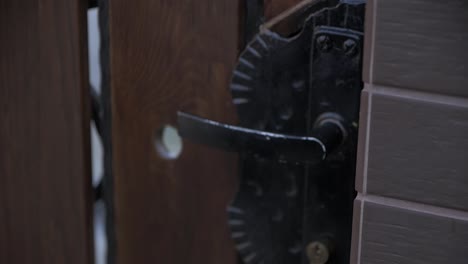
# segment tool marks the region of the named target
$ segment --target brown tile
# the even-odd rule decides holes
[[[379,0],[376,11],[373,60],[373,83],[405,88],[429,91],[444,94],[468,96],[468,68],[465,64],[468,60],[468,1],[460,1],[418,0],[411,1],[403,0]]]
[[[380,195],[457,209],[468,210],[468,104],[468,100],[463,101],[456,98],[442,97],[437,101],[427,98],[420,100],[413,94],[407,95],[393,91],[394,95],[385,94],[378,88],[372,96],[372,106],[368,159],[367,184],[367,192]]]
[[[467,263],[468,255],[468,216],[464,219],[454,218],[449,215],[443,216],[418,210],[415,210],[411,207],[406,208],[385,204],[375,203],[371,201],[365,201],[364,207],[361,243],[362,243],[360,264],[398,263],[413,264],[463,264]]]

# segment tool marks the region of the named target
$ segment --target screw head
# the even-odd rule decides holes
[[[351,39],[347,39],[343,44],[343,49],[346,55],[351,56],[355,54],[357,49],[357,44],[355,40]]]
[[[315,241],[308,244],[306,249],[306,253],[310,264],[324,264],[328,261],[330,253],[328,247],[323,243],[319,241]]]
[[[321,35],[317,37],[316,42],[316,43],[318,50],[323,51],[327,51],[331,49],[332,44],[330,39],[329,36],[325,35]]]
[[[287,121],[287,120],[291,119],[294,114],[294,110],[292,106],[288,105],[283,105],[279,110],[279,116],[281,120]]]

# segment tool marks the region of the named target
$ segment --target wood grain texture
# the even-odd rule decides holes
[[[370,193],[456,209],[468,210],[468,165],[467,161],[468,153],[468,101],[445,98],[437,102],[420,98],[421,95],[407,96],[399,95],[394,91],[383,93],[373,93],[372,98],[372,106],[368,157],[367,192]]]
[[[264,0],[264,11],[265,19],[268,20],[276,16],[290,8],[297,4],[301,2],[303,0]]]
[[[177,160],[167,160],[159,156],[154,147],[154,137],[164,124],[175,125],[176,111],[182,110],[223,122],[234,123],[234,111],[228,89],[228,84],[238,51],[238,2],[230,0],[191,1],[185,0],[131,2],[123,0],[112,0],[110,4],[110,30],[113,145],[114,185],[117,250],[117,261],[121,264],[146,263],[231,264],[236,263],[235,247],[230,239],[225,208],[236,190],[237,164],[235,155],[228,154],[185,142],[182,154]]]
[[[88,99],[87,39],[86,28],[86,1],[71,0],[67,1],[52,0],[23,2],[13,1],[0,1],[0,191],[0,263],[75,264],[92,263],[93,255],[92,244],[92,202],[89,141],[89,125],[90,115]]]
[[[362,239],[360,262],[362,264],[396,263],[415,264],[439,264],[443,263],[462,264],[466,263],[468,256],[468,223],[467,219],[459,219],[450,215],[441,215],[414,210],[411,206],[396,207],[385,204],[370,202],[365,202],[363,210]]]
[[[382,85],[421,90],[451,95],[468,96],[468,68],[466,64],[468,57],[467,47],[468,39],[468,2],[461,0],[447,1],[429,0],[417,0],[413,1],[399,0],[376,0],[374,45],[373,70],[373,82]]]
[[[312,12],[316,12],[322,8],[328,6],[324,1],[318,0],[306,0],[298,1],[298,3],[294,3],[291,1],[285,0],[287,1],[280,1],[266,2],[265,4],[266,19],[265,23],[260,26],[260,31],[263,31],[267,29],[276,33],[284,37],[292,37],[300,31],[302,26],[308,15]],[[281,3],[285,6],[281,11],[275,12],[276,16],[268,17],[268,9],[270,5],[274,5],[274,3],[278,4]]]

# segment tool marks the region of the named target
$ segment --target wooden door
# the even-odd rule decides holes
[[[109,2],[109,16],[110,86],[112,110],[112,135],[115,219],[116,254],[118,263],[238,263],[234,245],[230,238],[225,210],[237,187],[237,159],[235,155],[184,142],[182,154],[174,160],[160,155],[155,148],[155,140],[165,124],[175,126],[177,110],[182,110],[208,118],[228,123],[235,123],[235,113],[228,89],[231,72],[236,62],[242,40],[244,1],[217,0],[201,1],[178,0],[172,1],[147,1],[133,2],[117,0]],[[300,1],[265,1],[265,15],[269,19]]]
[[[112,129],[116,250],[118,263],[221,263],[230,264],[236,261],[235,249],[228,232],[225,208],[236,188],[236,156],[185,142],[180,156],[172,160],[159,154],[155,146],[158,136],[165,125],[176,126],[176,114],[179,109],[224,122],[234,122],[234,113],[227,87],[238,51],[239,27],[239,2],[228,0],[190,1],[185,0],[165,1],[131,1],[118,0],[109,2],[110,54],[110,79],[112,110]]]

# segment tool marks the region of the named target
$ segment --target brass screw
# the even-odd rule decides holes
[[[310,264],[324,264],[328,261],[329,257],[329,250],[327,246],[323,243],[319,241],[315,241],[308,244],[306,249],[306,253],[308,257],[309,261]]]

